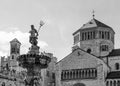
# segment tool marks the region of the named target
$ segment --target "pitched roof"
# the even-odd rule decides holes
[[[55,64],[57,64],[64,60],[65,58],[73,54],[73,52],[77,51],[75,50],[80,50],[89,54],[99,59],[98,57],[93,54],[87,52],[79,47],[75,49],[72,51],[72,52],[62,59]],[[100,58],[100,60],[101,60],[101,59]]]
[[[79,31],[83,29],[91,28],[102,27],[111,28],[111,27],[101,22],[94,18],[87,23],[83,25],[80,29],[73,33],[73,35]]]
[[[10,40],[10,44],[12,42],[16,42],[22,44],[17,40],[19,39],[15,38],[11,41]]]
[[[87,23],[83,25],[84,26],[80,28],[83,29],[91,27],[103,27],[112,28],[107,25],[101,22],[94,18]]]
[[[99,28],[100,27],[106,27],[111,28],[111,27],[95,19],[93,19]]]
[[[115,71],[108,73],[108,74],[106,78],[107,79],[118,79],[119,78],[120,80],[120,71]]]
[[[116,56],[120,56],[120,49],[113,49],[112,52],[109,53],[108,57]]]

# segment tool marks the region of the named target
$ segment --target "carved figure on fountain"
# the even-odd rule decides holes
[[[30,35],[30,39],[29,42],[33,45],[37,46],[38,40],[37,42],[38,37],[38,33],[36,29],[35,30],[34,25],[31,25],[31,31],[28,33],[32,34]]]
[[[38,38],[38,32],[34,27],[34,25],[31,25],[31,30],[28,32],[30,33],[29,42],[32,44],[29,52],[31,54],[39,54],[39,46],[37,46],[38,42],[37,40]]]

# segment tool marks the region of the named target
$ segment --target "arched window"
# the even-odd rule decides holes
[[[104,32],[102,30],[102,39],[104,39]]]
[[[64,76],[63,71],[61,74],[61,79],[65,79],[63,78]]]
[[[113,86],[117,86],[116,83],[116,81],[114,81]]]
[[[93,39],[97,38],[96,37],[95,38],[96,34],[94,30],[93,33]]]
[[[70,71],[70,79],[72,79],[72,71]]]
[[[91,77],[94,77],[94,72],[92,68],[91,73]]]
[[[90,79],[91,74],[90,76],[91,73],[89,68],[88,72],[88,76]]]
[[[117,86],[120,86],[120,81],[118,79]]]
[[[81,78],[82,72],[81,74],[81,70],[79,70],[79,78]]]
[[[64,71],[64,79],[68,78],[67,77],[66,75],[67,75],[66,71]]]
[[[79,76],[79,70],[76,70],[76,77],[78,80]]]
[[[112,81],[110,81],[110,86],[112,86]]]
[[[67,71],[67,79],[69,79],[69,71]]]
[[[73,79],[75,79],[75,69],[73,72]]]
[[[90,32],[88,32],[88,41],[90,38]]]
[[[97,70],[95,68],[95,77],[97,77]]]
[[[120,69],[119,68],[119,63],[116,63],[115,66],[116,70]]]
[[[101,35],[101,31],[99,31],[99,38],[101,39],[102,38]]]
[[[109,86],[109,82],[107,80],[106,85],[107,86]]]
[[[5,86],[5,82],[3,82],[1,86]]]
[[[92,34],[92,32],[90,32],[90,39],[93,39]]]

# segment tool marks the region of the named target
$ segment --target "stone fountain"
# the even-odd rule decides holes
[[[41,77],[40,70],[44,68],[47,68],[49,63],[50,63],[51,59],[50,57],[46,55],[39,52],[39,48],[41,48],[37,45],[38,43],[38,35],[39,35],[38,33],[41,27],[42,25],[43,27],[43,23],[40,23],[40,28],[39,26],[38,32],[34,27],[34,25],[31,25],[31,29],[29,33],[31,34],[29,38],[29,42],[31,43],[31,48],[30,46],[29,50],[27,54],[20,55],[17,60],[18,60],[20,66],[23,68],[27,69],[27,75],[24,81],[25,81],[25,85],[28,86],[40,86],[40,81]]]

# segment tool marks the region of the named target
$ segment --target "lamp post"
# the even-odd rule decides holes
[[[20,55],[17,59],[19,63],[20,66],[27,69],[27,76],[25,80],[25,82],[26,86],[32,86],[36,85],[34,86],[40,86],[36,84],[38,84],[41,77],[40,75],[39,77],[39,71],[44,68],[47,68],[49,63],[50,63],[51,59],[50,57],[44,54],[44,55],[39,53],[39,46],[37,46],[38,41],[37,41],[39,33],[38,35],[38,33],[40,29],[44,24],[41,20],[40,24],[40,28],[39,26],[38,32],[34,27],[34,25],[31,25],[31,30],[30,32],[31,34],[29,38],[29,43],[30,41],[31,45],[29,52],[26,54]]]

